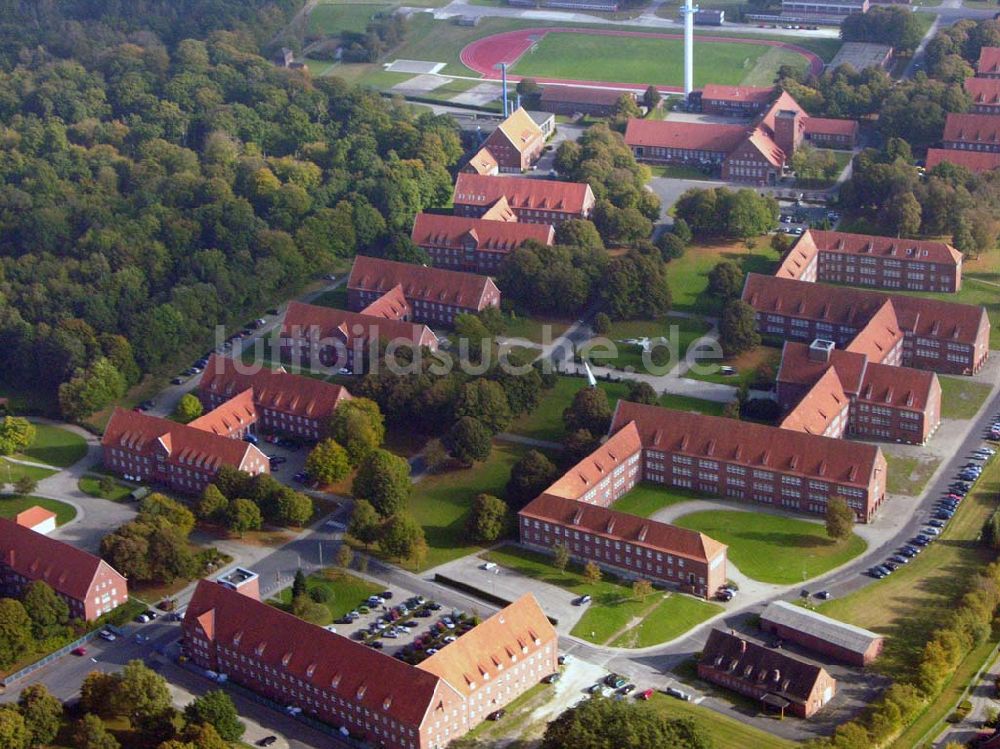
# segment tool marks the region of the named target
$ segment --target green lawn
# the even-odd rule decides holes
[[[940,463],[940,459],[931,458],[921,459],[914,457],[903,457],[884,452],[887,463],[886,491],[891,494],[900,494],[908,496],[919,496]]]
[[[348,612],[363,604],[368,597],[385,589],[373,583],[340,570],[332,568],[326,568],[307,577],[307,590],[326,589],[331,597],[323,605],[330,610],[330,622],[342,617]],[[291,587],[284,589],[271,603],[286,609],[290,607],[291,599]]]
[[[115,502],[120,502],[125,500],[133,490],[133,487],[115,480],[113,490],[107,493],[101,491],[100,484],[100,477],[94,476],[85,476],[80,478],[78,484],[78,488],[84,493],[94,497],[106,499]]]
[[[9,518],[14,518],[18,513],[37,505],[56,513],[56,520],[58,527],[76,518],[76,511],[73,506],[56,500],[32,496],[19,496],[15,495],[0,497],[0,517]]]
[[[753,512],[731,511],[697,511],[673,521],[675,525],[699,531],[729,546],[728,559],[744,574],[759,581],[778,584],[790,584],[805,581],[841,565],[862,553],[866,547],[865,541],[856,535],[844,542],[837,542],[827,538],[823,524],[790,517]]]
[[[35,423],[36,437],[34,443],[15,457],[26,460],[63,468],[74,464],[87,455],[87,445],[84,438],[73,432],[66,429],[50,425]]]
[[[706,382],[729,385],[737,387],[743,384],[763,380],[769,382],[773,381],[780,365],[781,352],[779,348],[761,345],[755,349],[735,357],[724,358],[717,361],[711,361],[707,359],[700,359],[695,366],[684,371],[683,377]],[[736,375],[725,375],[720,372],[723,365],[733,367],[736,371]]]
[[[593,599],[570,634],[597,644],[605,644],[614,639],[614,645],[624,647],[646,647],[675,638],[691,627],[718,613],[719,607],[681,594],[673,594],[665,599],[662,591],[656,591],[644,600],[633,599],[631,585],[624,584],[607,574],[599,583],[589,583],[583,578],[581,565],[571,562],[565,571],[560,571],[551,564],[551,556],[509,545],[483,553],[481,557],[518,573],[567,590],[577,595],[589,594]],[[643,620],[642,634],[629,643],[618,638],[633,620],[638,618]]]
[[[570,326],[570,322],[562,320],[542,318],[522,317],[514,318],[506,317],[505,322],[505,328],[502,336],[509,339],[520,338],[536,343],[551,343],[558,339]]]
[[[941,417],[951,419],[969,419],[973,418],[991,392],[991,386],[983,382],[975,382],[967,378],[957,377],[939,376],[939,381],[942,389],[941,408]],[[1000,297],[1000,288],[996,293]]]
[[[655,165],[649,165],[649,168],[654,177],[658,177],[678,179],[688,179],[701,180],[709,178],[708,174],[700,169],[693,167],[674,165],[661,166]],[[648,119],[663,119],[666,117],[659,117],[652,115]]]
[[[546,77],[660,85],[680,85],[683,81],[683,40],[635,37],[628,40],[629,55],[622,55],[622,40],[618,37],[579,33],[552,32],[546,35],[533,51],[529,51],[516,62],[513,71],[522,76]],[[754,70],[758,61],[770,49],[766,46],[735,42],[729,43],[704,43],[695,45],[695,86],[710,83],[738,85]],[[772,54],[784,64],[805,68],[806,60],[795,52],[774,48]]]
[[[704,498],[703,496],[689,490],[670,488],[651,483],[642,483],[634,488],[613,504],[613,510],[644,517],[649,517],[661,509],[680,503]]]
[[[695,722],[700,732],[708,736],[712,741],[714,749],[792,749],[798,744],[780,738],[749,725],[736,714],[732,717],[694,703],[682,701],[656,692],[645,706],[670,719],[686,718]]]
[[[0,483],[13,483],[24,476],[29,476],[38,482],[53,475],[57,472],[56,471],[18,464],[2,458],[0,458]]]
[[[309,302],[313,305],[347,310],[347,294],[346,283],[334,289],[321,293]]]
[[[888,635],[884,653],[874,667],[892,676],[910,673],[936,625],[940,612],[949,610],[966,591],[971,576],[981,567],[994,559],[995,553],[976,543],[984,522],[996,507],[996,497],[1000,487],[1000,462],[992,461],[940,536],[913,560],[883,580],[874,581],[850,595],[824,603],[817,608],[821,613]]]
[[[308,33],[315,34],[335,35],[345,31],[363,33],[376,14],[384,13],[395,7],[388,4],[355,4],[320,4],[309,14]]]
[[[748,250],[743,242],[721,242],[714,244],[694,243],[687,248],[683,257],[671,261],[667,268],[667,277],[671,292],[673,309],[718,316],[721,311],[721,300],[708,291],[708,274],[715,265],[724,260],[731,260],[741,267],[744,273],[755,272],[769,275],[773,273],[780,258],[779,254],[769,247],[770,236],[757,237],[754,249]]]
[[[676,348],[677,358],[672,357],[672,363],[683,359],[693,343],[710,330],[711,326],[702,319],[673,316],[656,320],[614,322],[611,331],[603,336],[596,336],[580,348],[581,355],[587,355],[590,361],[597,366],[612,366],[637,372],[644,372],[649,369],[643,359],[643,353],[639,345],[623,343],[627,340],[643,338],[664,339],[671,352]]]

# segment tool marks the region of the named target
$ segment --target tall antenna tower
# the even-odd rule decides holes
[[[693,49],[694,17],[700,8],[693,4],[693,0],[687,0],[680,10],[684,17],[684,87],[685,101],[688,101],[693,90]]]

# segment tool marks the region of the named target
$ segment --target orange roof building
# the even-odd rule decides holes
[[[487,276],[357,255],[347,282],[348,307],[367,315],[378,314],[371,309],[386,296],[393,296],[392,310],[399,310],[399,316],[383,315],[391,319],[405,320],[448,325],[452,324],[456,315],[464,313],[477,313],[489,307],[499,307],[501,295],[497,285]]]
[[[762,335],[808,342],[818,339],[828,339],[850,348],[854,340],[879,313],[887,317],[886,302],[890,303],[896,323],[903,334],[901,365],[942,373],[973,374],[979,371],[989,355],[990,324],[985,307],[843,287],[750,273],[746,278],[742,298],[756,310],[758,327]]]
[[[1000,117],[984,114],[949,113],[946,119],[944,131],[942,138],[942,147],[949,149],[995,153],[1000,152]]]
[[[16,514],[15,519],[16,524],[23,527],[28,528],[40,534],[46,535],[55,529],[57,524],[57,517],[56,513],[36,505]]]
[[[280,704],[295,707],[314,718],[384,749],[431,749],[447,745],[557,669],[558,641],[556,632],[531,594],[525,595],[422,662],[414,666],[284,612],[216,582],[200,580],[183,621],[185,652],[198,666],[225,674],[229,679]]]
[[[990,152],[978,152],[939,148],[929,148],[927,154],[926,169],[930,170],[943,163],[947,163],[962,167],[975,174],[991,171],[1000,167],[1000,153]]]
[[[65,542],[50,538],[30,528],[25,524],[41,517],[33,511],[43,508],[33,508],[23,513],[25,522],[0,518],[0,577],[5,595],[19,597],[29,583],[38,580],[45,582],[68,604],[71,618],[92,621],[111,611],[128,600],[127,580],[106,562],[96,556]]]
[[[1000,114],[1000,78],[969,77],[965,80],[963,86],[972,99],[972,105],[970,111],[974,113],[995,115]]]
[[[213,409],[188,423],[190,427],[233,439],[241,439],[249,433],[252,426],[259,421],[252,388],[248,388],[221,403]]]
[[[512,221],[492,220],[435,214],[419,213],[415,218],[411,238],[414,243],[426,251],[435,265],[442,268],[486,274],[496,274],[507,256],[528,241],[550,246],[555,242],[555,230],[551,225],[518,223],[512,213]]]
[[[775,274],[781,278],[867,286],[877,288],[943,292],[955,292],[961,289],[962,254],[945,242],[887,237],[810,229],[803,234],[789,252]]]
[[[310,377],[291,374],[282,369],[272,370],[256,365],[245,365],[227,357],[212,354],[199,383],[199,396],[206,407],[216,408],[243,392],[252,391],[253,404],[261,424],[266,430],[295,435],[311,441],[321,437],[329,419],[338,405],[352,397],[346,388]]]
[[[1000,78],[1000,47],[982,47],[977,65],[977,76],[985,78]]]
[[[734,86],[713,84],[706,84],[701,93],[702,112],[720,116],[732,116],[747,117],[757,115],[765,109],[775,96],[775,87]]]
[[[594,194],[588,184],[515,177],[498,177],[464,173],[458,173],[453,196],[454,215],[477,218],[481,218],[501,203],[516,215],[518,222],[556,225],[570,219],[586,219],[590,217],[595,203]]]
[[[530,168],[540,157],[545,143],[545,136],[537,123],[523,108],[518,107],[486,138],[483,149],[488,152],[497,165],[500,172],[522,172]],[[473,166],[475,173],[488,174],[492,173]]]

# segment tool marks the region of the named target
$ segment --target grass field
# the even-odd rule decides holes
[[[352,32],[363,33],[375,15],[389,11],[395,6],[387,4],[340,3],[336,4],[320,4],[309,14],[308,33],[315,34],[336,35],[342,32]]]
[[[682,517],[672,522],[676,525],[702,532],[712,538],[729,546],[728,558],[744,574],[759,581],[778,584],[790,584],[805,581],[839,566],[862,553],[866,547],[865,541],[856,535],[841,543],[827,538],[823,524],[790,517],[753,512],[731,511],[700,511]]]
[[[651,709],[667,718],[674,719],[690,719],[695,722],[700,731],[710,738],[715,749],[793,749],[797,744],[760,730],[742,721],[738,717],[730,717],[692,702],[681,701],[656,692],[643,709]]]
[[[758,380],[773,381],[779,367],[781,358],[781,349],[762,345],[753,350],[734,357],[722,359],[717,362],[699,360],[698,366],[684,371],[683,377],[707,382],[737,386]],[[731,366],[736,370],[736,375],[722,375],[721,370],[722,365]]]
[[[919,496],[940,463],[940,459],[929,458],[925,459],[897,456],[883,450],[887,463],[886,491],[891,494],[899,494],[909,496]]]
[[[704,497],[690,490],[668,488],[652,483],[644,483],[635,487],[613,505],[614,510],[644,517],[649,517],[658,511],[675,504],[699,499]]]
[[[76,509],[71,505],[55,500],[32,496],[19,496],[15,495],[0,497],[0,517],[13,518],[16,514],[34,506],[40,506],[55,513],[57,526],[60,526],[76,518]]]
[[[693,244],[688,247],[683,257],[671,261],[668,266],[667,277],[672,296],[674,309],[717,316],[721,311],[722,301],[708,292],[708,274],[715,265],[724,260],[732,260],[746,273],[751,272],[772,274],[780,258],[778,253],[770,248],[770,237],[766,235],[756,239],[755,247],[749,251],[743,242],[723,242],[712,244]]]
[[[936,629],[941,612],[952,610],[958,599],[967,592],[969,581],[979,568],[993,560],[996,554],[976,542],[982,526],[996,506],[996,498],[1000,485],[1000,463],[994,461],[987,466],[982,477],[964,501],[940,537],[912,561],[883,580],[876,581],[843,598],[824,603],[817,609],[825,614],[887,635],[884,653],[872,667],[894,678],[913,674],[924,646]],[[973,653],[960,666],[956,676],[946,690],[893,746],[912,747],[934,723],[946,715],[985,655]]]
[[[941,406],[941,417],[951,419],[972,419],[991,392],[991,385],[981,382],[974,382],[967,378],[939,376],[939,381],[942,389]],[[996,293],[1000,297],[1000,288]]]
[[[332,290],[324,292],[312,299],[310,303],[313,305],[347,310],[347,294],[346,283]]]
[[[87,445],[84,438],[73,432],[66,429],[50,425],[35,423],[36,437],[33,444],[15,457],[20,459],[42,463],[57,467],[67,467],[81,460],[87,453]]]
[[[547,34],[537,46],[519,59],[512,70],[515,74],[527,76],[663,85],[680,85],[683,81],[683,40],[636,37],[628,40],[629,55],[621,55],[623,41],[613,36],[556,32]],[[735,42],[726,44],[704,43],[695,45],[695,86],[702,86],[707,83],[736,85],[752,74],[760,58],[769,53],[775,57],[769,67],[776,71],[778,65],[785,64],[805,68],[806,60],[795,52],[753,44]]]
[[[653,339],[664,338],[672,351],[675,343],[679,359],[683,359],[692,344],[710,330],[710,325],[701,319],[673,316],[669,316],[656,320],[613,322],[611,330],[608,334],[594,338],[581,348],[581,355],[589,350],[588,359],[597,366],[613,366],[620,369],[631,368],[631,371],[644,372],[649,370],[643,360],[643,353],[639,345],[622,343],[624,340],[646,337]],[[610,341],[614,346],[601,345],[600,341]]]
[[[322,588],[328,591],[330,599],[322,604],[330,611],[330,621],[336,620],[363,603],[370,596],[381,592],[384,588],[368,581],[337,569],[327,568],[308,576],[306,582],[308,591]],[[292,592],[290,587],[282,590],[273,603],[286,610],[290,608]]]
[[[56,471],[18,464],[2,458],[0,458],[0,483],[8,483],[12,484],[24,476],[28,476],[36,481],[40,481],[53,475],[57,472]]]
[[[506,317],[505,326],[502,337],[509,339],[520,338],[537,343],[550,343],[561,337],[570,326],[570,322],[552,318],[517,317],[516,318]]]
[[[100,477],[92,476],[82,476],[78,482],[78,488],[84,493],[97,498],[101,498],[116,502],[124,501],[133,490],[131,486],[115,481],[113,490],[106,493],[101,490],[100,483]]]
[[[482,554],[483,558],[521,574],[565,589],[577,595],[589,594],[593,599],[570,634],[597,644],[605,644],[612,640],[616,647],[646,647],[673,639],[697,624],[722,611],[720,606],[679,594],[666,595],[661,591],[656,591],[644,600],[633,598],[631,585],[624,584],[607,574],[599,583],[588,583],[582,576],[582,567],[573,561],[564,571],[557,570],[546,555],[512,546],[505,546]],[[642,620],[634,627],[630,627],[630,623],[637,619]]]

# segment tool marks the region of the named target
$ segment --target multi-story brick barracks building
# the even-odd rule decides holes
[[[258,448],[240,439],[258,419],[251,392],[247,390],[191,423],[186,425],[140,412],[115,409],[102,437],[103,463],[109,469],[132,480],[162,484],[180,492],[199,494],[213,479],[222,466],[229,466],[253,475],[269,472],[269,460]]]
[[[483,147],[493,158],[500,172],[521,172],[529,169],[540,157],[545,143],[546,137],[541,128],[523,108],[518,108],[498,125],[496,129],[486,138]]]
[[[92,622],[128,600],[127,580],[105,561],[70,544],[49,537],[4,518],[0,518],[0,582],[4,595],[18,597],[29,583],[39,580],[49,585],[57,595],[67,603],[71,618]]]
[[[858,285],[879,288],[942,292],[957,292],[961,289],[962,269],[962,254],[944,242],[895,238],[810,229],[801,236],[784,260],[775,275],[780,278]]]
[[[360,311],[375,303],[387,293],[396,293],[402,296],[406,305],[398,319],[441,325],[451,325],[456,315],[464,313],[475,314],[489,307],[500,307],[501,294],[495,283],[487,276],[358,255],[355,259],[347,284],[348,307],[353,311]]]
[[[732,633],[719,629],[712,629],[697,668],[699,677],[761,702],[763,707],[784,714],[786,710],[798,717],[809,718],[828,703],[836,692],[837,682],[822,666],[790,654],[780,649],[769,648]]]
[[[488,714],[504,706],[557,670],[558,644],[556,632],[530,592],[414,667],[341,635],[312,624],[259,601],[247,585],[237,588],[201,579],[185,615],[183,626],[185,652],[197,666],[227,675],[228,679],[281,704],[298,707],[306,714],[349,733],[355,738],[385,749],[441,749],[483,721]]]
[[[533,241],[543,245],[552,245],[554,241],[554,229],[551,225],[518,223],[512,213],[509,221],[423,213],[418,213],[415,218],[411,239],[418,246],[425,250],[433,263],[438,267],[485,274],[497,274],[507,256],[528,241]]]
[[[266,430],[290,434],[310,440],[319,440],[331,415],[340,403],[352,397],[346,388],[309,377],[291,374],[283,370],[272,370],[255,366],[251,368],[232,359],[212,354],[199,383],[199,398],[207,408],[215,409],[239,394],[252,390],[252,400],[261,426]]]
[[[983,114],[949,113],[946,119],[944,131],[942,137],[942,146],[946,149],[985,152],[1000,152],[1000,118],[993,115]]]
[[[711,84],[706,84],[701,93],[701,110],[707,114],[722,116],[753,117],[764,111],[775,97],[775,87],[734,86]]]
[[[477,218],[492,217],[511,211],[518,222],[555,225],[571,219],[589,219],[596,200],[588,184],[517,177],[503,177],[464,173],[458,173],[453,196],[454,215]]]
[[[928,171],[943,163],[948,163],[965,168],[975,174],[986,172],[1000,167],[1000,153],[967,151],[961,151],[952,149],[930,148],[927,153],[926,166]]]
[[[764,335],[809,342],[818,338],[830,340],[848,350],[864,351],[874,363],[896,364],[943,373],[971,375],[979,371],[989,354],[990,323],[985,308],[932,299],[897,295],[750,273],[746,278],[742,299],[756,310],[759,331]],[[885,349],[894,335],[893,330],[902,334],[901,357],[892,356],[894,348]]]

